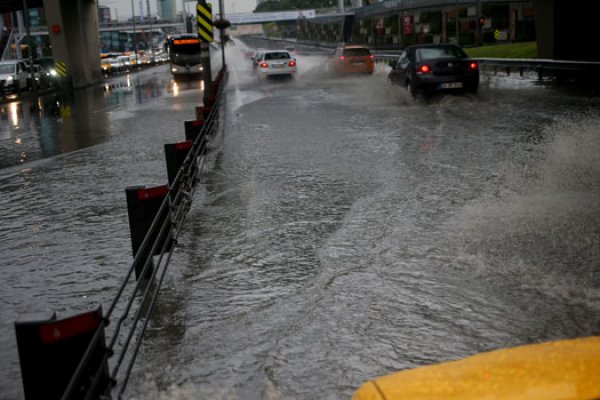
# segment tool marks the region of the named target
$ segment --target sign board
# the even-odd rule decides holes
[[[226,18],[233,24],[247,24],[280,21],[301,19],[304,18],[308,19],[315,18],[316,14],[315,10],[300,10],[298,11],[272,12],[260,13],[234,14],[229,14]]]
[[[402,32],[404,35],[408,35],[413,34],[414,30],[413,21],[413,17],[411,16],[403,16],[402,19]]]

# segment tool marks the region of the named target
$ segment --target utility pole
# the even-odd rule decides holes
[[[476,24],[476,29],[477,29],[475,37],[476,39],[476,46],[481,46],[482,44],[482,31],[483,27],[481,22],[482,20],[482,15],[481,0],[477,0],[476,7],[476,13],[477,17]]]
[[[23,17],[24,23],[26,30],[26,36],[28,44],[28,53],[30,72],[31,90],[33,93],[37,93],[37,83],[35,77],[33,59],[32,43],[30,29],[29,13],[26,0],[23,0]]]
[[[222,26],[220,29],[221,46],[222,60],[222,68],[226,67],[225,66],[225,33],[224,35],[225,30]],[[220,16],[220,20],[224,22],[224,2],[223,0],[219,0]]]
[[[153,43],[152,18],[151,10],[150,5],[150,0],[147,0],[148,17],[150,22],[149,21],[150,31],[150,49],[151,59],[153,63],[154,61],[154,52]]]
[[[136,29],[135,17],[135,13],[134,0],[131,0],[132,19],[133,29],[133,35],[134,47],[135,57],[136,67],[138,63],[138,45]]]

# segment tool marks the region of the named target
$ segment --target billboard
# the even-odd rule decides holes
[[[227,18],[233,25],[238,24],[248,24],[268,22],[291,20],[295,20],[301,18],[305,18],[309,19],[315,17],[315,10],[300,10],[298,11],[272,12],[261,13],[231,14],[227,15]]]

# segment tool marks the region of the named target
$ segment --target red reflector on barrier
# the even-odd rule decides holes
[[[95,329],[99,326],[100,320],[96,311],[87,313],[46,325],[40,326],[40,335],[42,343],[52,343],[90,331]]]
[[[175,145],[175,149],[178,150],[184,150],[189,149],[192,147],[193,143],[192,141],[187,141],[183,142],[177,143]]]
[[[168,188],[166,184],[162,186],[154,187],[155,188],[142,189],[138,190],[137,194],[138,196],[138,200],[144,200],[148,199],[162,196],[166,196],[168,192]]]

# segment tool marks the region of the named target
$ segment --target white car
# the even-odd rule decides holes
[[[23,62],[16,60],[6,61],[0,62],[0,91],[5,92],[11,92],[15,93],[28,88],[28,82],[30,75],[27,70],[26,66]]]
[[[269,76],[280,75],[285,75],[294,76],[297,71],[297,63],[295,57],[294,59],[288,50],[265,50],[260,56],[257,62],[256,72],[259,79],[265,78]]]

